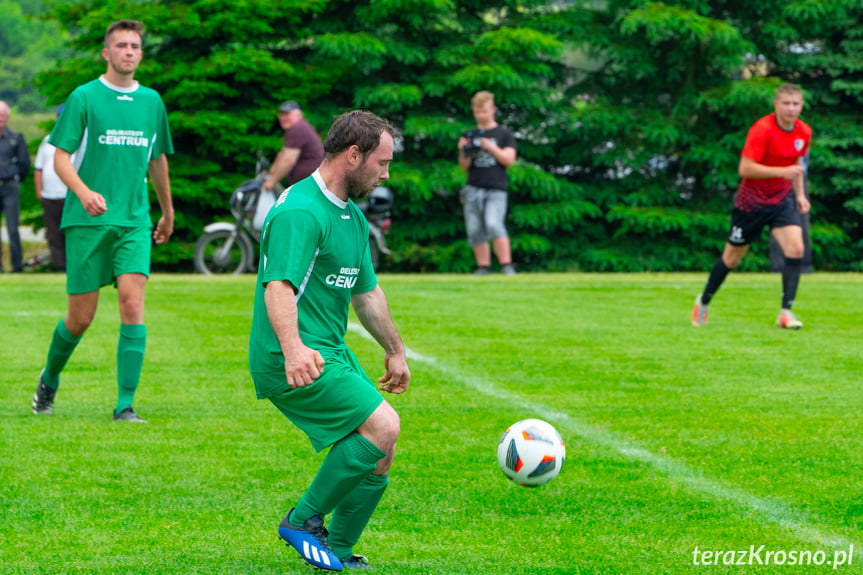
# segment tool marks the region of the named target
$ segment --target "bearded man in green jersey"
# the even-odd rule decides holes
[[[328,570],[367,566],[367,560],[352,551],[386,489],[400,423],[398,415],[376,388],[344,341],[351,304],[362,324],[385,350],[385,373],[378,381],[382,390],[396,394],[406,391],[411,380],[403,344],[391,318],[386,298],[377,281],[369,254],[369,224],[352,200],[364,198],[387,177],[393,154],[395,130],[389,123],[370,112],[356,111],[337,117],[324,143],[325,158],[318,170],[283,193],[266,218],[262,231],[261,252],[250,342],[250,368],[258,399],[266,398],[307,435],[317,452],[331,448],[311,485],[279,524],[278,534],[310,564]],[[332,512],[328,532],[322,520]]]
[[[139,84],[133,76],[142,58],[143,23],[121,19],[110,25],[106,32],[102,54],[107,63],[107,72],[99,78],[74,89],[48,141],[57,148],[53,168],[72,193],[67,196],[61,226],[66,236],[68,313],[56,326],[32,404],[33,414],[51,414],[61,372],[96,313],[100,287],[113,283],[117,287],[121,322],[117,352],[118,400],[113,413],[113,420],[144,422],[131,407],[140,378],[146,342],[146,330],[143,320],[146,281],[149,275],[151,242],[165,243],[173,233],[174,217],[166,154],[174,153],[165,108],[158,93]],[[156,191],[162,214],[154,230],[150,219],[147,186],[148,175]]]

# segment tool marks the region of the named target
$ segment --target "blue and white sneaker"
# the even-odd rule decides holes
[[[367,557],[360,555],[355,554],[348,558],[343,561],[344,567],[348,569],[365,569],[370,567],[370,565]]]
[[[306,520],[301,528],[293,525],[289,522],[289,518],[294,509],[293,507],[281,522],[278,529],[279,537],[295,549],[305,561],[311,565],[320,569],[332,571],[341,571],[344,567],[343,563],[334,555],[326,543],[327,531],[324,527],[322,519],[316,515]]]

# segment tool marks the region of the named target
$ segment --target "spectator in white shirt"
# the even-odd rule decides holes
[[[51,256],[52,267],[58,271],[65,272],[66,265],[65,248],[65,236],[60,227],[67,189],[54,170],[54,156],[56,148],[49,141],[49,136],[45,136],[37,152],[34,169],[34,182],[36,195],[43,207],[45,228]],[[62,105],[57,108],[57,118],[63,109]]]

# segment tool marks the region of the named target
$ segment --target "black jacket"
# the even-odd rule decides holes
[[[0,136],[0,180],[7,180],[12,178],[17,175],[21,181],[30,173],[31,163],[29,152],[26,143],[22,134],[6,127]]]

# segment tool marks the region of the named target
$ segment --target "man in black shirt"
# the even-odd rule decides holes
[[[479,91],[472,99],[472,110],[477,123],[477,129],[465,133],[458,141],[460,167],[469,174],[467,184],[460,192],[469,244],[472,246],[478,267],[474,275],[487,275],[491,273],[491,251],[487,242],[492,242],[496,256],[505,275],[516,275],[512,261],[510,242],[504,223],[507,207],[508,174],[506,169],[516,162],[516,143],[514,135],[506,127],[498,125],[495,119],[494,95],[487,91]]]
[[[18,227],[20,211],[20,182],[28,175],[30,168],[30,156],[23,135],[6,127],[10,117],[10,108],[6,102],[0,100],[0,213],[5,214],[9,240],[12,272],[22,272],[22,249]]]

